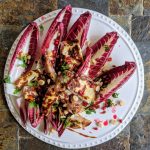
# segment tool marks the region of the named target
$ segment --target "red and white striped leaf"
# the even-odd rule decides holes
[[[125,62],[125,64],[124,65],[113,68],[102,75],[101,74],[100,79],[103,84],[102,83],[102,88],[100,92],[100,99],[103,100],[101,99],[106,99],[108,98],[119,88],[126,82],[128,81],[128,80],[134,72],[136,68],[136,64],[133,62]]]
[[[82,48],[85,42],[89,28],[91,19],[92,16],[90,12],[88,12],[88,11],[84,13],[80,15],[80,16],[74,24],[73,24],[66,37],[66,40],[72,41],[77,40],[79,41],[81,48]]]
[[[92,46],[91,47],[92,51],[92,55],[90,68],[89,71],[89,77],[92,79],[94,79],[101,74],[102,69],[107,60],[111,53],[117,41],[118,37],[116,32],[111,32],[109,33],[108,33],[100,39]]]
[[[18,43],[15,51],[12,58],[9,69],[9,77],[10,75],[11,82],[13,82],[19,78],[23,73],[29,71],[32,67],[33,64],[36,57],[36,55],[37,45],[39,32],[37,26],[35,22],[32,22],[25,30]],[[22,62],[17,58],[21,55],[19,54],[27,55],[25,56],[30,57],[29,61],[27,62],[26,67],[23,67],[21,66]]]

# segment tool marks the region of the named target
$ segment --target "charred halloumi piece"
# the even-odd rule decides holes
[[[80,97],[80,98],[88,103],[90,103],[95,100],[96,100],[97,93],[99,92],[100,88],[100,84],[94,83],[96,82],[91,81],[84,77],[77,77],[79,78],[72,79],[70,83],[69,83],[67,87],[68,87],[69,90]]]
[[[85,118],[80,115],[76,114],[78,115],[72,115],[70,119],[71,124],[70,125],[71,128],[76,129],[82,128],[83,129],[91,124],[91,121]]]
[[[22,91],[24,99],[30,102],[36,101],[35,100],[38,96],[38,94],[35,87],[28,86],[24,86]]]
[[[62,71],[64,67],[65,68],[67,65],[67,70],[73,71],[78,69],[79,65],[83,62],[82,50],[81,49],[78,41],[71,42],[69,41],[65,41],[63,42],[62,42],[60,50],[61,64],[60,68]]]
[[[71,94],[69,98],[69,101],[67,107],[69,112],[72,112],[74,114],[80,113],[84,111],[84,106],[82,105],[83,101],[76,95],[75,94]]]
[[[43,97],[43,101],[42,106],[44,110],[44,114],[47,116],[50,112],[51,105],[57,100],[58,100],[59,96],[58,98],[58,94],[57,91],[56,91],[54,86],[50,86],[52,87],[49,87],[46,93],[44,99]]]
[[[29,83],[33,80],[36,80],[39,76],[40,75],[39,71],[35,70],[32,70],[22,75],[21,76],[20,78],[16,80],[14,84],[15,84],[15,85],[18,89],[22,89],[22,87]]]

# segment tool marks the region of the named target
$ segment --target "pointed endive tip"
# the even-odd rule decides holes
[[[69,11],[72,11],[72,7],[71,4],[67,4],[69,5],[65,6],[65,9]]]

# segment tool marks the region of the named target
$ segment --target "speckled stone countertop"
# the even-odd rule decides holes
[[[92,9],[102,13],[110,17],[117,22],[130,34],[132,38],[135,42],[140,52],[143,59],[145,71],[145,90],[143,99],[139,109],[129,125],[115,138],[110,141],[100,145],[90,148],[85,149],[88,150],[150,150],[150,0],[57,0],[0,0],[0,78],[3,78],[4,67],[6,59],[12,44],[18,35],[25,26],[30,22],[44,14],[58,8],[61,8],[67,4],[71,4],[75,7],[80,7]],[[59,150],[61,149],[56,147],[45,143],[35,138],[28,133],[23,129],[18,124],[10,113],[7,106],[4,95],[3,88],[2,84],[0,84],[0,150]]]

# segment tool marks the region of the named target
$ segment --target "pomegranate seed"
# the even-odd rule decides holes
[[[100,114],[105,114],[106,112],[107,111],[104,111],[100,112]]]
[[[82,104],[83,106],[87,106],[88,104],[88,103],[83,101]]]
[[[117,119],[117,115],[116,114],[112,116],[114,117],[112,118]]]
[[[97,127],[93,127],[94,130],[98,130],[98,128]]]
[[[122,123],[122,119],[118,119],[119,123]]]
[[[104,126],[107,126],[108,125],[108,121],[107,120],[103,122]]]
[[[104,110],[105,112],[106,108],[105,105],[103,108],[102,106],[102,110]]]
[[[59,44],[59,40],[56,39],[54,42],[55,45],[57,46]]]

